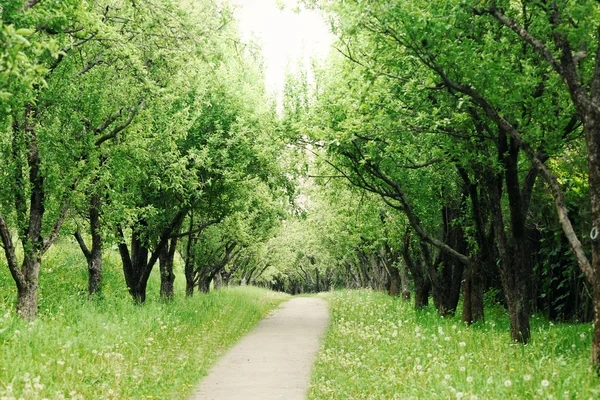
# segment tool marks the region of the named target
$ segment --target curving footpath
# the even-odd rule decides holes
[[[245,337],[224,356],[201,383],[191,400],[269,400],[273,399],[300,400],[305,398],[310,378],[311,369],[319,349],[320,339],[327,326],[329,318],[327,301],[317,298],[294,298],[279,306],[281,307],[264,319],[252,333]]]

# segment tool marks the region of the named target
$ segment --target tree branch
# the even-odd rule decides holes
[[[14,246],[11,235],[4,216],[0,212],[0,237],[2,241],[5,254],[9,268],[11,274],[15,281],[18,288],[20,289],[24,288],[26,284],[24,276],[22,272],[19,268]]]

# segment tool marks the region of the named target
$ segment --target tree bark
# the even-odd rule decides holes
[[[400,292],[400,274],[398,268],[395,266],[391,266],[389,269],[390,274],[389,291],[389,295],[393,297],[395,297],[399,296]],[[410,293],[409,291],[409,295],[410,297]]]
[[[174,282],[176,277],[173,270],[175,252],[176,250],[178,238],[174,237],[170,240],[170,244],[162,249],[159,256],[159,265],[161,281],[160,294],[161,299],[168,301],[174,299]]]
[[[415,309],[417,310],[425,308],[429,305],[429,296],[431,289],[431,280],[424,270],[420,259],[413,260],[413,259],[410,253],[410,234],[407,230],[406,232],[402,249],[402,256],[405,264],[411,272],[413,278],[415,293]]]
[[[26,273],[27,279],[24,285],[17,286],[17,302],[16,309],[17,315],[26,320],[33,320],[37,318],[38,306],[38,281],[41,262],[41,257],[27,257],[23,262],[23,269]]]
[[[160,238],[156,244],[154,252],[150,253],[148,241],[141,239],[148,226],[147,222],[143,219],[138,219],[132,227],[131,238],[131,249],[126,245],[123,231],[119,227],[119,233],[122,239],[118,246],[122,261],[124,275],[129,292],[136,303],[140,304],[145,303],[147,283],[153,268],[157,261],[164,247],[168,245],[172,232],[177,230],[181,223],[187,213],[187,209],[182,209],[173,218],[170,223],[163,227]]]
[[[402,299],[407,302],[410,301],[411,296],[409,276],[408,271],[408,269],[405,264],[406,263],[400,262],[397,264],[399,265],[400,279],[402,291]]]
[[[100,230],[100,219],[101,207],[99,195],[93,194],[90,198],[90,206],[88,211],[90,226],[90,232],[92,240],[92,246],[90,251],[85,243],[84,239],[77,230],[74,235],[87,261],[88,277],[88,295],[92,296],[101,294],[102,284],[102,273],[103,261],[102,257],[103,241]]]

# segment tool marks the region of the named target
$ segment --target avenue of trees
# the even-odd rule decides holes
[[[416,1],[366,2],[333,0],[308,2],[327,13],[336,39],[334,52],[326,64],[315,67],[311,77],[300,74],[288,80],[285,121],[300,146],[307,141],[315,164],[316,183],[325,185],[323,196],[337,214],[328,214],[334,222],[313,221],[315,232],[323,232],[319,225],[340,230],[337,236],[330,231],[318,242],[327,250],[319,256],[328,267],[334,266],[343,283],[389,290],[392,295],[406,293],[412,287],[416,308],[427,306],[430,296],[440,315],[453,315],[462,301],[462,319],[468,323],[484,320],[486,299],[501,301],[508,310],[512,340],[527,344],[531,334],[529,319],[533,312],[545,312],[551,320],[594,321],[593,365],[600,366],[600,253],[598,231],[600,224],[600,3],[593,1]],[[306,254],[296,262],[307,269],[318,256]],[[343,211],[354,200],[355,209]],[[329,236],[337,238],[328,244]]]
[[[103,250],[118,247],[128,291],[136,302],[145,302],[147,282],[154,267],[160,270],[162,298],[173,297],[173,266],[177,253],[184,261],[189,296],[197,288],[206,291],[214,277],[225,271],[225,264],[253,256],[257,242],[266,240],[280,221],[294,187],[281,166],[281,147],[274,108],[265,94],[258,48],[240,40],[231,9],[213,1],[55,1],[2,1],[0,72],[0,135],[1,145],[0,234],[7,263],[17,289],[16,312],[28,320],[37,316],[38,282],[43,255],[61,236],[70,236],[78,243],[87,262],[89,295],[101,294]]]
[[[78,243],[87,266],[89,295],[101,295],[103,253],[118,250],[129,295],[138,303],[145,302],[148,279],[154,269],[160,274],[162,299],[174,297],[174,264],[182,263],[187,295],[231,284],[256,284],[291,293],[314,292],[344,287],[381,289],[423,308],[431,301],[441,316],[453,316],[459,311],[467,324],[483,321],[487,302],[501,302],[509,312],[511,340],[526,344],[531,338],[530,315],[542,311],[552,320],[594,322],[593,365],[600,365],[600,3],[591,0],[575,1],[404,0],[388,1],[305,0],[306,4],[324,12],[336,37],[329,60],[288,77],[281,113],[265,93],[259,49],[239,38],[232,10],[218,0],[110,0],[90,2],[0,1],[0,233],[5,259],[17,288],[16,313],[29,320],[37,317],[38,280],[45,252],[62,236]]]

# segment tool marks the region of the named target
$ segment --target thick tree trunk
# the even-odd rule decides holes
[[[484,307],[483,298],[484,284],[480,266],[478,260],[474,260],[472,264],[467,267],[466,277],[464,287],[463,306],[462,320],[469,324],[484,320]]]
[[[421,247],[425,263],[432,264],[427,266],[430,277],[432,281],[432,292],[433,300],[439,315],[445,317],[454,315],[459,301],[464,268],[464,264],[445,252],[440,251],[437,261],[432,262],[427,245],[423,243]],[[461,216],[460,205],[445,205],[442,210],[443,242],[450,247],[463,254],[467,254],[467,248],[462,229],[460,225],[454,225],[453,221]]]
[[[398,268],[395,267],[397,266],[391,266],[389,269],[390,275],[389,290],[389,294],[390,296],[395,297],[399,296],[400,292],[400,274]]]
[[[88,262],[88,294],[92,296],[101,294],[103,277],[102,270],[102,253],[94,253]]]
[[[204,293],[206,294],[210,292],[210,284],[212,280],[212,277],[204,277],[200,279],[199,278],[198,287],[200,293]]]
[[[217,290],[224,286],[225,286],[225,280],[222,272],[217,272],[219,273],[215,274],[213,281],[213,286],[215,290]]]
[[[417,310],[425,308],[429,305],[429,296],[431,289],[431,280],[424,270],[421,260],[417,259],[413,260],[411,253],[410,234],[407,230],[405,234],[404,243],[402,250],[402,256],[404,263],[408,268],[412,274],[415,292],[415,309]]]
[[[593,293],[594,322],[593,327],[592,359],[592,363],[596,368],[596,372],[600,374],[600,289],[596,287]]]
[[[520,204],[511,203],[510,199],[515,193],[509,194],[509,203],[511,207],[511,222],[513,241],[513,245],[509,246],[506,236],[501,208],[501,183],[499,179],[491,178],[490,184],[491,192],[490,208],[500,261],[501,278],[509,313],[511,328],[511,337],[514,342],[528,343],[530,337],[529,314],[529,293],[528,288],[530,277],[530,270],[529,261],[525,251],[525,236],[520,234],[525,230],[519,223],[516,211],[521,209]]]
[[[428,307],[429,303],[429,296],[431,289],[431,281],[427,278],[423,277],[419,277],[415,279],[413,274],[415,293],[415,309],[418,310]]]
[[[160,291],[160,297],[164,300],[171,300],[174,296],[174,282],[176,277],[173,270],[174,259],[177,242],[177,238],[173,238],[171,241],[170,246],[165,246],[161,251],[159,255],[159,266],[161,282]]]
[[[473,182],[470,178],[466,170],[457,164],[458,171],[465,185],[471,201],[472,211],[478,248],[478,255],[467,266],[465,276],[462,320],[468,324],[484,320],[484,306],[483,297],[485,286],[483,275],[483,265],[487,265],[490,261],[491,248],[493,247],[492,233],[493,229],[490,228],[490,235],[486,235],[484,219],[484,213],[482,209],[482,202],[478,189],[478,184]],[[475,168],[480,178],[482,178],[482,172],[477,168]],[[482,126],[476,126],[477,130],[482,130]],[[476,182],[485,181],[482,179],[475,179]],[[486,192],[491,191],[487,187]]]
[[[37,317],[38,297],[38,290],[37,285],[31,284],[17,290],[17,303],[16,307],[17,315],[26,320],[33,320]]]
[[[592,274],[590,274],[592,279],[588,279],[593,289],[594,327],[592,354],[592,364],[596,367],[596,371],[600,376],[600,111],[591,111],[584,122],[588,155],[589,180],[591,207],[591,230],[595,232],[595,237],[591,234],[592,253],[591,268]],[[600,73],[595,78],[595,89],[592,94],[597,108],[600,100]],[[597,71],[600,72],[600,49],[597,55]],[[585,274],[585,269],[580,260],[579,265]]]
[[[26,320],[33,320],[37,318],[38,306],[38,281],[41,261],[41,257],[27,257],[23,262],[23,270],[27,271],[25,275],[26,281],[24,285],[17,285],[17,300],[16,309],[17,315]]]

